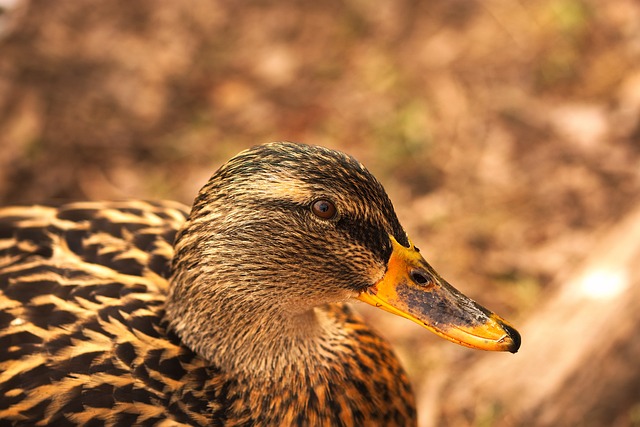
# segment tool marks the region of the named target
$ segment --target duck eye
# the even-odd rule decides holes
[[[326,220],[331,219],[335,216],[337,211],[334,203],[329,200],[325,199],[318,199],[311,204],[311,209],[314,214],[318,217]]]

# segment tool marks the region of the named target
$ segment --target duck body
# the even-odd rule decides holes
[[[0,425],[344,425],[415,425],[416,418],[414,398],[407,376],[387,343],[364,324],[346,303],[359,299],[419,323],[450,340],[470,347],[516,352],[520,336],[506,322],[453,289],[424,260],[406,236],[381,185],[361,164],[345,154],[323,148],[289,143],[272,143],[246,150],[221,167],[199,193],[191,210],[175,202],[85,202],[53,207],[36,206],[0,208]]]
[[[110,203],[76,203],[54,208],[42,206],[0,209],[0,281],[2,312],[0,319],[0,420],[26,425],[153,425],[162,423],[192,425],[360,425],[366,421],[398,426],[415,417],[411,391],[405,374],[386,342],[369,330],[347,305],[335,304],[323,310],[329,320],[343,326],[343,344],[329,349],[336,353],[329,370],[321,359],[304,373],[274,381],[261,381],[227,374],[183,345],[175,334],[168,330],[164,315],[174,238],[188,214],[188,208],[175,203],[150,203],[137,201]],[[370,378],[373,371],[382,373],[376,381],[354,380]]]

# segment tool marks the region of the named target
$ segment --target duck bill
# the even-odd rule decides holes
[[[501,318],[464,295],[440,277],[424,259],[411,243],[409,249],[401,245],[392,237],[393,250],[388,262],[387,271],[381,280],[359,294],[358,299],[374,306],[408,319],[425,327],[443,338],[467,347],[484,350],[517,352],[520,345],[520,335],[514,328]]]

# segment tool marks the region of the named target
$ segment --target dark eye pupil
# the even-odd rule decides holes
[[[320,199],[313,202],[311,208],[313,213],[317,216],[322,219],[330,219],[334,217],[336,213],[336,209],[334,204],[330,200]]]

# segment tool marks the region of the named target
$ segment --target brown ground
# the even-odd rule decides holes
[[[509,358],[557,366],[569,360],[566,354],[585,335],[555,333],[567,325],[556,317],[550,329],[542,313],[554,306],[561,319],[571,319],[578,307],[592,307],[567,290],[574,276],[616,249],[632,261],[615,268],[635,272],[636,233],[623,228],[640,204],[640,4],[633,0],[539,0],[527,1],[412,0],[297,2],[262,1],[253,3],[188,1],[158,3],[151,1],[80,2],[69,0],[4,0],[0,24],[0,196],[1,204],[61,201],[74,199],[169,198],[188,203],[215,168],[241,148],[272,140],[293,140],[343,149],[361,159],[386,185],[406,229],[434,266],[461,290],[530,331],[530,343],[558,350],[537,352],[524,341],[521,355],[482,354],[446,343],[403,320],[385,316],[372,317],[381,331],[395,341],[419,391],[422,425],[528,425],[524,417],[539,425],[568,425],[587,413],[579,398],[544,400],[531,392],[542,389],[516,367],[509,373],[520,378],[510,392],[528,402],[539,399],[535,412],[561,405],[551,418],[530,418],[531,410],[502,397],[487,403],[482,398],[500,391],[505,378],[464,397],[456,392],[480,381],[476,369],[488,370]],[[640,349],[624,345],[634,342],[640,321],[626,310],[622,299],[597,300],[606,305],[583,310],[585,318],[596,319],[606,306],[610,326],[630,322],[622,337],[597,359],[616,366],[587,375],[566,374],[563,381],[535,374],[545,385],[556,384],[549,398],[579,379],[600,421],[614,420],[620,425],[640,425]],[[594,383],[608,384],[621,392],[598,395]],[[625,276],[624,285],[640,285],[638,274]],[[548,338],[536,340],[536,327],[547,327]],[[584,358],[576,357],[572,366],[587,366]],[[625,385],[611,379],[624,371]],[[612,249],[600,256],[605,240]],[[561,414],[578,413],[570,422]],[[613,286],[606,277],[601,286]]]

